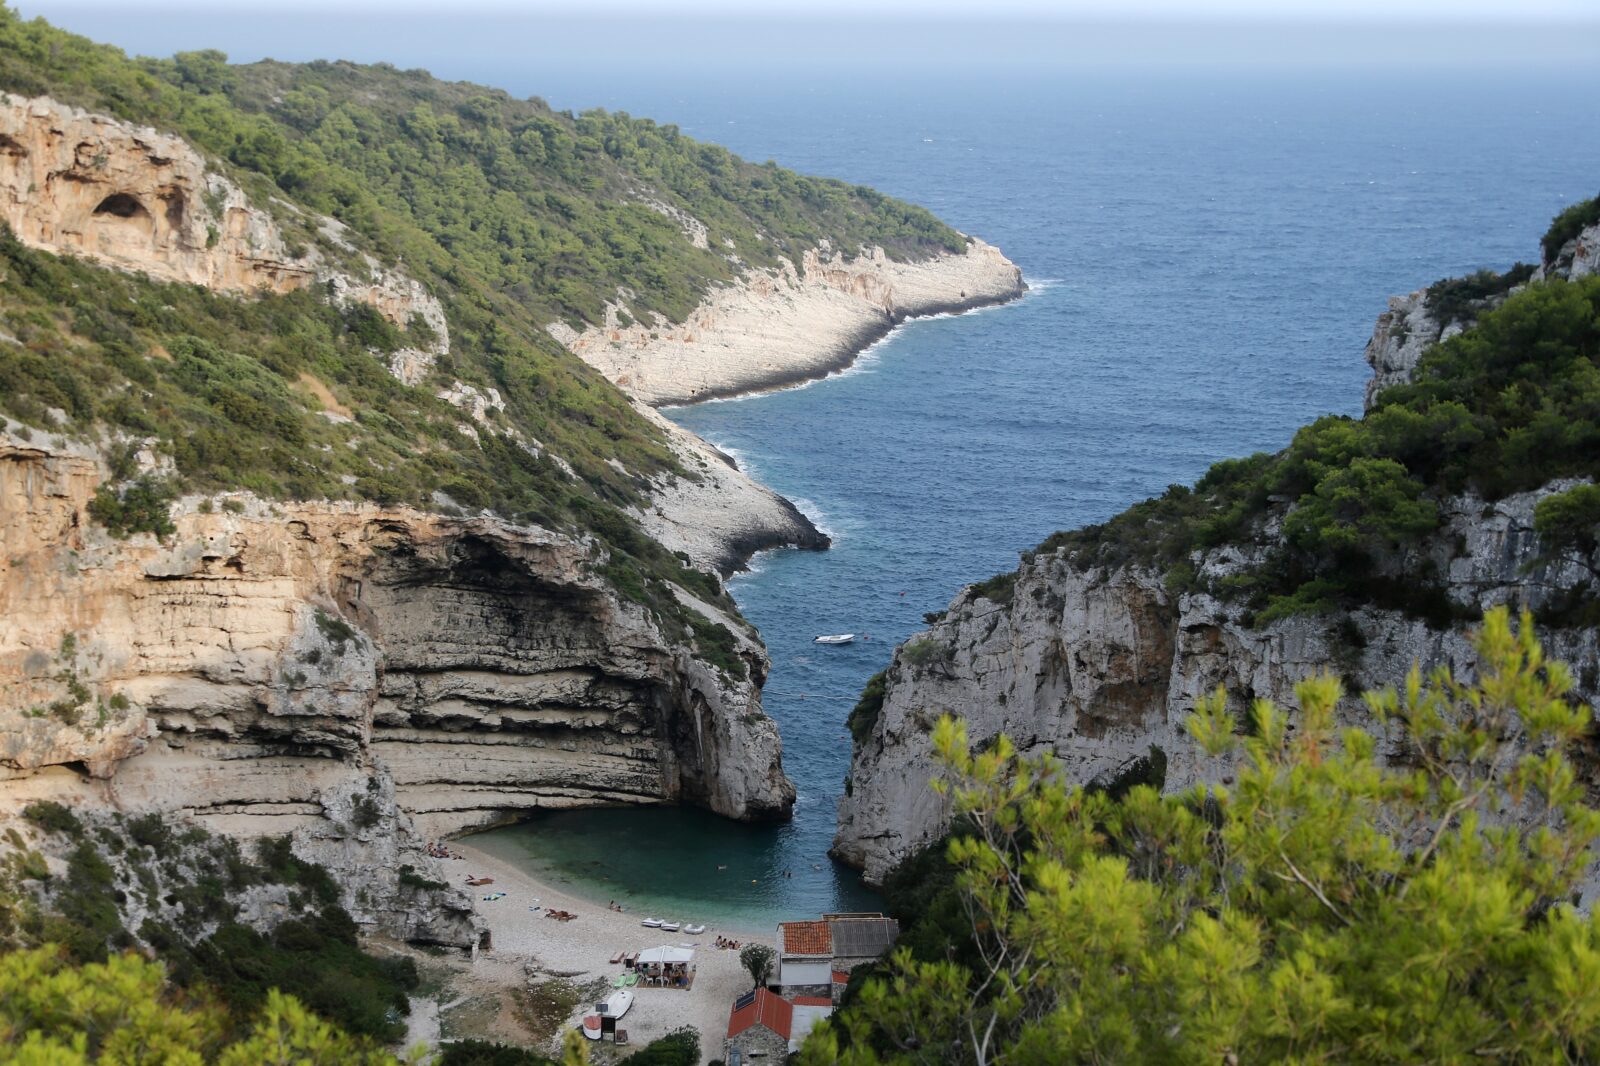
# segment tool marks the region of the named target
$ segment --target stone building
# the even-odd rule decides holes
[[[783,1063],[791,1052],[796,1051],[817,1022],[831,1014],[833,1001],[827,997],[796,997],[790,1001],[766,989],[757,989],[736,1000],[731,1011],[723,1057],[728,1066]]]

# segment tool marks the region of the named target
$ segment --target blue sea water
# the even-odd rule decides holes
[[[1532,259],[1552,214],[1600,189],[1597,75],[1370,69],[1193,76],[1021,73],[1002,79],[918,78],[733,92],[710,76],[695,84],[576,84],[549,95],[559,105],[602,105],[650,115],[749,156],[873,186],[925,205],[953,224],[997,244],[1024,269],[1031,291],[1014,305],[908,324],[875,346],[847,371],[804,388],[668,411],[795,502],[835,539],[830,552],[766,552],[731,583],[734,596],[765,638],[773,663],[764,703],[783,731],[785,765],[800,794],[791,826],[752,830],[693,813],[609,811],[559,814],[479,839],[601,897],[629,896],[641,907],[691,907],[743,924],[870,903],[853,875],[825,858],[850,753],[844,719],[866,679],[964,584],[1016,566],[1017,554],[1056,530],[1102,520],[1173,482],[1190,482],[1218,459],[1282,447],[1297,427],[1325,413],[1357,414],[1368,370],[1361,352],[1386,298],[1445,276]],[[811,637],[845,630],[871,636],[848,647],[818,648]],[[622,841],[659,841],[660,851],[619,862]]]

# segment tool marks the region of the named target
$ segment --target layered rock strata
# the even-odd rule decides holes
[[[551,334],[629,393],[651,406],[681,404],[764,390],[817,378],[848,365],[862,350],[907,318],[962,311],[1015,299],[1027,289],[1020,270],[995,247],[973,238],[963,254],[944,253],[925,260],[897,263],[878,248],[851,258],[822,247],[806,251],[799,270],[785,260],[777,270],[750,271],[735,283],[714,291],[679,325],[653,315],[650,321],[632,321],[623,294],[608,309],[605,323],[579,332],[559,323],[550,326]]]
[[[352,894],[352,912],[397,935],[460,942],[465,926],[412,900],[396,873],[402,865],[431,869],[419,841],[540,808],[617,803],[692,803],[743,820],[786,817],[795,794],[782,772],[779,734],[759,705],[767,659],[739,622],[685,596],[685,603],[735,632],[746,676],[732,677],[701,661],[692,645],[668,635],[646,609],[621,597],[595,572],[605,558],[595,543],[487,517],[457,519],[400,508],[342,504],[272,504],[238,496],[218,510],[187,499],[175,511],[177,530],[163,545],[146,533],[118,542],[89,520],[86,507],[104,472],[93,453],[61,441],[10,437],[0,444],[0,707],[0,779],[8,808],[44,797],[120,810],[180,812],[231,836],[293,833],[297,850],[328,865]]]

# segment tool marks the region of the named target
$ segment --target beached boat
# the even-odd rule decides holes
[[[663,921],[659,926],[663,931],[670,932],[675,932],[680,930],[680,923],[669,921]]]
[[[705,925],[695,924],[687,924],[682,927],[682,931],[690,935],[698,935],[703,934],[706,930]]]
[[[847,644],[853,641],[856,636],[852,633],[847,634],[822,635],[814,638],[814,643],[818,644],[835,645]]]
[[[664,925],[661,919],[652,917],[641,920],[641,926],[649,928],[660,928]]]
[[[633,1002],[634,993],[627,988],[612,990],[608,997],[595,1005],[594,1013],[585,1016],[582,1023],[582,1029],[585,1036],[592,1040],[599,1040],[608,1029],[605,1022],[610,1021],[609,1031],[615,1032],[615,1022],[626,1014]]]

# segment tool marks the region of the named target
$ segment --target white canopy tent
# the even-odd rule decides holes
[[[634,965],[635,971],[646,985],[654,987],[670,987],[687,989],[692,986],[695,971],[694,950],[688,947],[663,946],[642,951]]]

